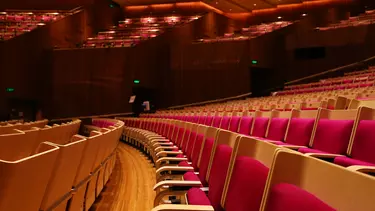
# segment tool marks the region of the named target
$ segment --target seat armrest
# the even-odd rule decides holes
[[[164,151],[170,149],[168,150],[178,149],[178,147],[176,146],[159,146],[155,148],[155,151],[160,151],[160,150]]]
[[[320,153],[305,153],[305,155],[317,158],[332,158],[332,159],[336,157],[341,157],[344,155],[336,154]]]
[[[152,209],[152,211],[214,211],[213,207],[211,206],[203,205],[205,206],[199,205],[180,205],[168,204],[166,205],[160,205]]]
[[[168,139],[163,138],[159,139],[153,139],[152,138],[151,143],[166,142],[170,142],[170,140]]]
[[[163,181],[159,182],[153,187],[154,191],[156,191],[167,186],[167,187],[171,189],[174,188],[183,188],[187,190],[194,187],[200,188],[202,184],[201,183],[200,181],[182,181],[170,180],[166,180],[168,181]]]
[[[173,161],[177,162],[180,161],[185,161],[189,160],[187,158],[183,158],[169,157],[164,157],[162,158],[161,158],[156,161],[156,165],[158,165],[162,163],[162,162]]]
[[[290,149],[297,150],[301,148],[308,148],[306,146],[302,146],[292,145],[279,145],[282,147],[289,148]]]
[[[159,151],[161,152],[157,152],[156,156],[159,157],[163,155],[167,156],[168,155],[177,155],[184,154],[180,151]]]
[[[356,165],[352,165],[354,166],[350,166],[346,168],[352,171],[356,171],[364,173],[372,174],[375,173],[375,166],[366,166]]]
[[[193,167],[177,166],[164,166],[162,167],[161,167],[156,170],[156,174],[159,175],[160,175],[165,172],[171,171],[182,172],[194,171],[194,168]]]

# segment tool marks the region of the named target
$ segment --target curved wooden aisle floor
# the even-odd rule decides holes
[[[151,161],[147,159],[147,157],[139,151],[121,142],[120,143],[117,150],[117,160],[112,174],[109,181],[97,200],[90,210],[97,211],[150,211],[153,207],[153,202],[155,195],[153,188],[155,184],[155,169],[153,166]]]

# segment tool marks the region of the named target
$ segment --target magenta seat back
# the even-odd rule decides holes
[[[233,168],[231,179],[229,184],[225,204],[225,211],[258,211],[260,207],[261,202],[268,175],[269,169],[264,165],[260,162],[252,158],[244,156],[241,156],[236,158],[235,164]]]
[[[172,140],[177,146],[181,146],[181,144],[182,142],[185,129],[183,127],[179,127],[181,128],[178,128],[178,134],[176,140]]]
[[[186,130],[184,134],[183,141],[180,145],[181,146],[179,146],[184,153],[186,153],[188,145],[189,145],[189,140],[191,132],[190,130]]]
[[[215,211],[219,211],[223,210],[220,203],[221,202],[221,198],[224,187],[228,169],[231,155],[232,153],[232,149],[230,146],[224,145],[218,145],[216,148],[210,172],[208,184],[209,184],[209,188],[208,197]]]
[[[284,138],[288,124],[289,120],[288,118],[272,118],[270,123],[267,139],[278,141],[282,141]]]
[[[207,116],[206,120],[205,125],[210,126],[211,126],[214,118],[214,116]]]
[[[239,131],[238,132],[243,135],[250,135],[251,128],[253,119],[253,117],[245,116],[243,117],[242,117],[239,128]]]
[[[267,117],[256,117],[254,121],[253,130],[251,135],[253,136],[260,137],[264,137],[266,132],[269,120],[269,118]]]
[[[314,125],[315,119],[313,118],[292,118],[290,122],[290,123],[287,136],[285,141],[287,144],[301,146],[308,146],[311,136]]]
[[[206,186],[207,184],[205,177],[206,178],[208,167],[209,165],[212,148],[213,148],[214,140],[213,138],[207,138],[205,141],[204,146],[201,157],[200,165],[199,170],[199,175],[198,175],[202,184],[202,185]]]
[[[199,154],[201,150],[203,141],[204,139],[204,135],[202,134],[197,134],[196,137],[195,143],[192,152],[192,156],[191,160],[192,162],[192,166],[195,168],[193,169],[198,169],[198,166]]]
[[[318,123],[316,130],[315,135],[313,142],[312,148],[318,150],[334,154],[345,154],[348,146],[354,122],[354,120],[335,120],[321,119]]]
[[[241,117],[237,116],[232,116],[229,127],[229,130],[232,132],[236,132],[238,131],[239,123],[241,119]]]
[[[212,127],[220,128],[218,127],[220,127],[221,119],[222,121],[222,116],[216,116],[213,118]]]
[[[361,120],[358,125],[354,139],[352,148],[351,152],[351,156],[352,158],[371,163],[375,164],[375,129],[375,120]]]
[[[205,123],[207,116],[200,116],[198,122],[200,124],[205,124]]]
[[[312,194],[296,186],[289,184],[285,183],[281,183],[275,185],[271,188],[266,210],[267,211],[309,211],[335,211],[335,209],[331,207],[322,201]]]
[[[189,142],[186,148],[186,155],[189,160],[191,160],[192,156],[193,148],[195,144],[197,134],[196,132],[192,132],[190,133]]]
[[[223,118],[222,116],[222,122],[221,120],[220,128],[223,129],[228,130],[230,121],[231,119],[232,118],[228,116],[224,116]]]
[[[193,122],[194,116],[189,116],[191,115],[187,116],[187,117],[185,121],[192,122]]]
[[[199,117],[200,116],[193,116],[192,121],[194,123],[198,123]]]

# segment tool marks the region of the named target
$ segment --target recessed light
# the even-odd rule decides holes
[[[278,15],[278,19],[281,19],[283,17],[279,16]]]
[[[303,18],[304,17],[308,15],[305,13],[302,14]]]
[[[255,6],[257,6],[257,4],[252,4]]]

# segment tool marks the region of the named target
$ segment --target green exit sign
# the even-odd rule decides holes
[[[133,80],[134,84],[139,84],[140,82],[140,80],[134,80],[134,82]]]
[[[258,64],[258,61],[256,60],[252,60],[252,64]]]
[[[14,92],[16,90],[13,88],[6,88],[6,92]]]

